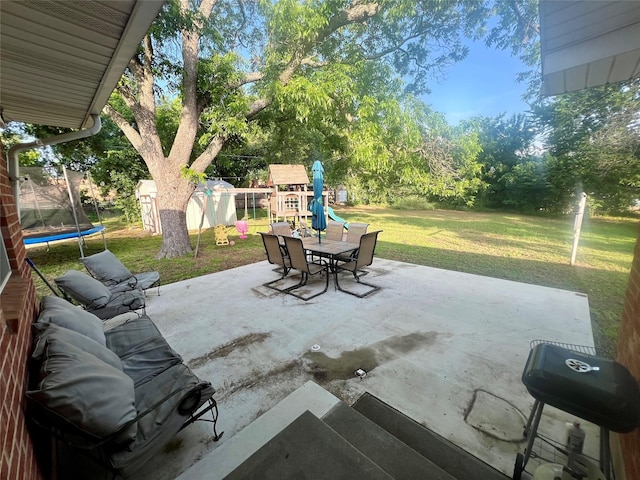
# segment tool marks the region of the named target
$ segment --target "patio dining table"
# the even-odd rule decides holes
[[[336,262],[338,256],[347,254],[359,248],[359,244],[348,242],[335,240],[323,239],[320,243],[317,237],[306,237],[302,239],[303,246],[307,252],[313,254],[327,258],[329,262],[329,268],[335,278],[337,274],[337,269],[335,268]]]

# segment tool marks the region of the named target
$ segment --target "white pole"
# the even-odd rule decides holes
[[[31,177],[25,177],[25,181],[28,182],[29,185],[31,189],[31,193],[32,193],[37,214],[37,217],[42,225],[42,227],[46,227],[39,204],[37,195],[34,187],[33,182],[30,178]],[[18,212],[19,216],[20,218],[20,212]]]
[[[576,257],[578,244],[580,236],[581,229],[586,203],[587,195],[583,192],[580,200],[577,213],[574,222],[574,236],[572,249],[570,263],[572,267],[575,263],[575,259]]]
[[[81,254],[81,258],[84,258],[84,255],[82,243],[82,237],[81,232],[79,226],[75,205],[74,198],[67,173],[66,167],[63,164],[63,172],[64,176],[67,186],[67,190],[72,209],[73,216],[78,237],[78,241],[79,249]]]
[[[204,201],[203,201],[201,218],[199,226],[196,247],[194,253],[194,258],[197,257],[200,242],[201,234],[202,229],[207,210],[207,206],[209,202],[209,197],[208,193],[210,190],[206,186],[203,195]]]
[[[96,196],[95,196],[92,184],[93,184],[92,178],[88,170],[86,173],[90,191],[91,193],[93,204],[100,224],[103,228],[101,232],[104,246],[104,249],[107,250],[107,244],[104,229],[104,227],[97,202]]]

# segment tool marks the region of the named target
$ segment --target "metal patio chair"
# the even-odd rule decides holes
[[[268,262],[278,267],[273,270],[279,272],[281,276],[277,279],[263,284],[262,285],[280,292],[286,292],[287,289],[281,289],[273,286],[273,284],[280,281],[286,277],[291,268],[289,257],[284,246],[279,244],[279,240],[277,235],[263,232],[259,232],[262,238]]]
[[[362,298],[367,296],[382,288],[378,286],[364,282],[360,279],[368,272],[361,270],[369,266],[373,263],[374,254],[378,235],[381,231],[374,231],[361,236],[356,257],[342,263],[338,260],[335,265],[336,271],[336,285],[337,289],[346,293]],[[339,275],[340,271],[346,271],[352,274],[357,283],[371,287],[369,290],[361,294],[342,288],[339,283]]]
[[[349,226],[346,238],[346,242],[359,244],[362,235],[366,234],[369,224],[365,223],[350,223]],[[358,251],[357,249],[347,255],[343,255],[336,257],[337,261],[347,262],[355,259],[357,255]],[[366,270],[363,275],[367,273]]]
[[[107,320],[123,313],[139,310],[145,314],[145,296],[142,290],[136,289],[119,292],[112,292],[101,282],[87,274],[77,270],[68,270],[65,274],[54,279],[57,286],[67,300],[82,305],[85,310],[103,320]]]
[[[326,228],[326,234],[325,239],[331,240],[342,241],[345,222],[329,221]]]
[[[306,221],[301,219],[298,223],[298,226],[299,234],[301,238],[314,236],[312,231],[309,227]]]
[[[285,222],[277,222],[271,223],[271,230],[274,235],[282,237],[291,236],[291,228],[289,222],[283,221]]]
[[[299,283],[287,289],[286,293],[306,301],[316,297],[324,293],[328,290],[329,280],[329,274],[328,265],[324,260],[319,263],[309,262],[301,239],[290,237],[284,237],[285,243],[291,264],[291,268],[301,272],[301,279]],[[324,272],[326,279],[324,290],[309,296],[304,296],[293,291],[306,285],[310,276],[320,275]]]
[[[127,268],[109,249],[80,259],[83,264],[91,276],[101,282],[113,293],[117,293],[129,291],[137,289],[146,293],[146,290],[157,286],[157,293],[160,294],[160,274],[156,271],[151,271],[134,274],[130,272]]]
[[[369,224],[367,223],[349,223],[348,231],[347,232],[346,241],[350,243],[359,243],[361,236],[367,233],[367,231]]]

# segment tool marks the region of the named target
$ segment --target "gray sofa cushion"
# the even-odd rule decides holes
[[[135,397],[133,382],[127,375],[94,356],[68,343],[55,341],[46,343],[45,359],[41,364],[39,381],[36,389],[27,391],[27,396],[35,401],[53,417],[73,424],[76,428],[99,438],[103,438],[114,434],[128,423],[136,418]],[[135,441],[137,428],[136,421],[116,436],[115,442],[122,445],[130,445]]]
[[[87,307],[90,312],[101,319],[105,320],[129,311],[140,309],[145,307],[145,298],[144,293],[140,290],[136,289],[113,294],[109,302],[103,306],[98,308],[93,308]]]
[[[110,291],[114,293],[126,291],[135,288],[145,290],[149,288],[153,285],[159,284],[160,276],[159,272],[155,271],[145,272],[136,274],[131,278],[117,284],[107,284]]]
[[[81,308],[77,306],[63,298],[55,295],[48,295],[41,298],[40,304],[40,309],[44,310],[48,308],[52,308],[57,307],[71,309],[77,309]]]
[[[50,323],[43,323],[37,322],[32,325],[35,332],[33,346],[32,358],[36,360],[43,360],[47,347],[49,343],[61,342],[64,344],[70,344],[94,356],[117,369],[123,372],[123,366],[119,357],[113,352],[98,342],[82,334],[66,328]]]
[[[142,289],[146,289],[159,282],[160,276],[159,272],[155,271],[145,272],[136,274],[135,277],[136,278],[138,287]]]
[[[175,365],[182,363],[182,358],[169,345],[149,317],[143,315],[126,323],[112,330],[105,332],[107,347],[117,354],[121,359],[123,371],[132,378],[136,389],[142,384],[151,380],[156,376]]]
[[[66,307],[56,301],[52,301],[48,296],[46,303],[44,299],[40,305],[54,304],[54,306],[42,309],[38,321],[42,323],[52,323],[57,325],[74,331],[84,335],[104,346],[106,345],[102,321],[94,315],[77,306]]]
[[[92,277],[82,272],[75,270],[70,270],[60,277],[55,278],[55,283],[66,293],[73,299],[90,308],[99,308],[105,306],[109,301],[111,297],[111,293],[107,287],[99,281]]]
[[[213,388],[198,389],[199,380],[184,364],[178,364],[164,371],[136,389],[136,404],[140,413],[155,406],[149,414],[139,419],[136,443],[132,451],[126,451],[114,452],[110,457],[111,464],[120,471],[124,477],[129,477],[153,457],[157,453],[158,445],[165,445],[180,429],[190,412],[180,413],[180,406],[186,398],[191,398],[194,394],[200,399],[194,406],[194,411],[215,393]],[[161,404],[157,405],[161,399],[165,399]]]
[[[211,398],[215,391],[209,382],[201,382],[181,361],[181,357],[173,351],[152,321],[145,315],[114,325],[105,333],[108,350],[119,357],[121,370],[98,358],[95,354],[100,349],[89,339],[78,340],[75,334],[55,325],[35,325],[36,336],[27,397],[31,417],[51,431],[61,433],[75,444],[86,446],[99,461],[109,464],[121,477],[128,478],[162,449],[166,444],[183,426],[189,415]],[[77,308],[58,298],[42,301],[50,309],[70,315]],[[94,478],[94,476],[69,476],[69,478]],[[42,316],[51,315],[44,311]]]
[[[105,249],[105,251],[80,259],[92,276],[107,285],[114,285],[131,279],[135,286],[136,281],[133,275],[120,261],[111,251]]]
[[[105,332],[106,342],[107,348],[116,353],[121,359],[136,352],[140,346],[158,337],[164,338],[153,321],[146,315],[142,315],[112,329]]]

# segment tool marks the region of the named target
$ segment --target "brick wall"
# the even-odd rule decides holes
[[[633,261],[626,293],[623,315],[618,340],[618,347],[617,360],[628,368],[635,378],[640,382],[640,225],[639,227]],[[626,474],[628,479],[640,479],[640,428],[628,434],[620,435],[620,439],[625,466]]]
[[[24,409],[24,393],[26,389],[26,371],[27,359],[31,345],[31,325],[36,313],[36,299],[34,286],[29,268],[24,259],[26,255],[22,239],[22,235],[10,185],[2,146],[0,142],[0,227],[13,273],[0,298],[0,390],[0,434],[2,449],[0,461],[0,479],[38,479],[42,478],[37,464],[33,445],[25,422]]]

